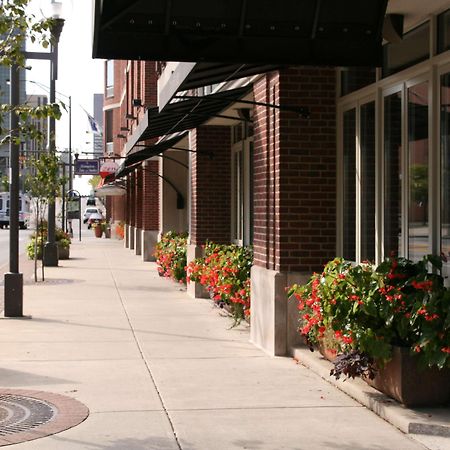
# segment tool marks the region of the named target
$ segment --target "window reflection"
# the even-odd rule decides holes
[[[343,120],[343,213],[343,257],[348,260],[354,261],[356,258],[355,246],[356,234],[356,152],[355,148],[356,138],[356,111],[353,109],[344,113]]]
[[[384,253],[385,257],[392,255],[397,255],[402,253],[401,243],[402,239],[401,214],[401,184],[402,178],[401,155],[402,124],[401,115],[401,93],[398,92],[384,98]]]
[[[409,258],[416,261],[422,258],[428,251],[429,224],[428,215],[428,83],[424,82],[408,89],[408,161],[409,183],[408,222],[409,220],[408,233],[408,250]]]

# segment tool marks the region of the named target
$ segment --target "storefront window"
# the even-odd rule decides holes
[[[438,53],[441,53],[449,49],[450,49],[450,10],[447,11],[438,16]]]
[[[428,58],[429,55],[430,30],[428,22],[405,34],[400,42],[386,44],[383,48],[384,55],[383,70],[383,76],[385,77],[400,71]]]
[[[352,109],[344,113],[343,118],[343,256],[345,259],[353,261],[356,259],[355,243],[356,237],[356,147],[356,110]]]
[[[441,189],[442,193],[441,200],[441,251],[450,261],[450,74],[448,73],[441,77],[441,86],[440,91],[441,95],[440,114],[441,154]]]
[[[375,68],[355,67],[349,67],[341,69],[341,95],[343,96],[360,89],[373,83],[376,81],[376,72]]]
[[[402,177],[401,154],[402,131],[401,102],[401,93],[397,92],[384,98],[384,209],[384,255],[386,256],[402,254],[401,198],[401,185]]]
[[[360,132],[361,176],[361,249],[361,260],[375,261],[375,166],[375,102],[371,102],[361,106],[360,111]]]
[[[409,175],[408,198],[408,252],[409,258],[416,261],[422,258],[428,251],[429,224],[428,213],[428,138],[429,134],[428,127],[428,82],[424,82],[408,89],[408,171]]]

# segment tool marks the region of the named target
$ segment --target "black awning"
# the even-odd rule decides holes
[[[141,162],[156,156],[173,147],[189,134],[187,130],[183,132],[177,133],[170,136],[165,136],[155,143],[155,144],[147,146],[141,149],[136,150],[132,153],[130,152],[127,156],[124,161],[119,167],[115,174],[115,179],[123,177],[127,175],[137,168]]]
[[[284,64],[358,66],[381,66],[382,27],[388,0],[277,0],[155,0],[95,0],[95,13],[93,57],[98,58],[116,59],[237,63],[246,64]]]
[[[196,97],[180,100],[166,105],[160,113],[158,107],[147,110],[148,118],[148,125],[137,141],[141,141],[178,132],[196,128],[212,117],[216,116],[233,102],[238,100],[251,91],[252,86],[247,86],[236,89],[233,89],[201,97]]]

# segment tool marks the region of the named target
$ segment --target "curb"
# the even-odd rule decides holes
[[[450,437],[450,407],[409,409],[358,379],[337,380],[329,375],[330,371],[333,366],[330,362],[320,356],[317,352],[313,353],[307,348],[293,348],[290,353],[296,361],[309,369],[331,384],[339,389],[375,413],[379,416],[399,429],[406,434],[420,434],[446,437]]]

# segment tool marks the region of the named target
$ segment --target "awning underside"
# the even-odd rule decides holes
[[[308,65],[373,66],[381,64],[382,26],[388,0],[280,0],[276,2],[270,0],[96,0],[93,56],[97,58],[172,61],[219,62],[250,64],[301,64]]]
[[[251,85],[245,87],[221,92],[203,97],[190,98],[176,101],[165,106],[162,112],[155,108],[148,110],[148,126],[137,141],[141,141],[182,131],[196,128],[212,117],[217,115],[233,102],[238,100],[251,90]]]
[[[140,163],[155,156],[156,156],[173,147],[189,134],[187,130],[170,136],[165,136],[156,143],[136,151],[133,153],[128,155],[124,161],[120,166],[114,175],[114,179],[118,179],[127,175],[137,168]]]

